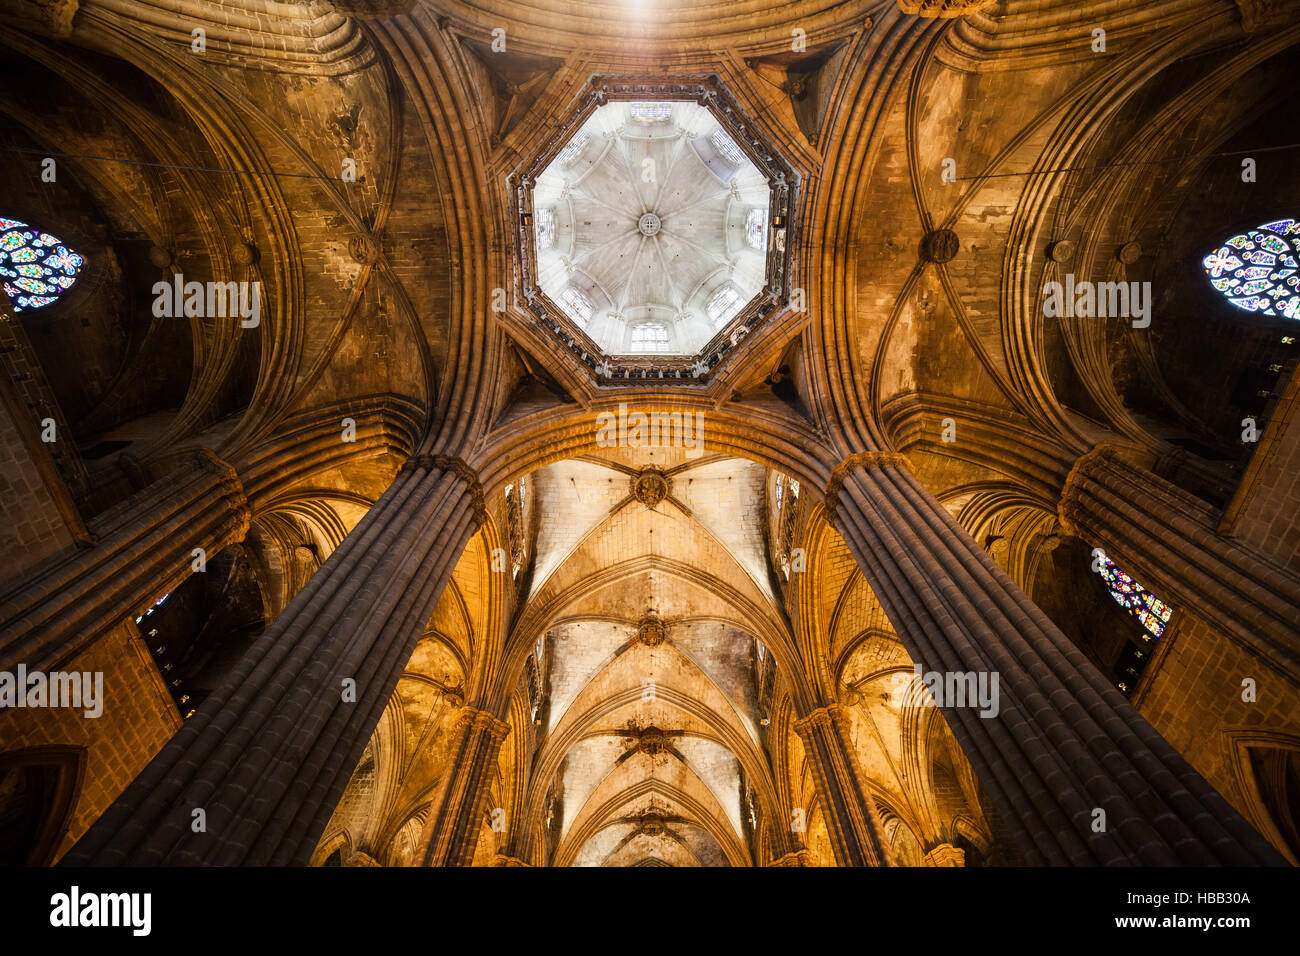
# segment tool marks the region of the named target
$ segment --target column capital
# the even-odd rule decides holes
[[[532,864],[526,862],[519,858],[498,852],[492,865],[499,867],[531,867]]]
[[[923,865],[929,867],[964,867],[964,850],[949,843],[940,843],[931,848],[923,857]]]
[[[910,461],[902,453],[886,450],[874,450],[850,455],[833,467],[825,493],[825,508],[833,525],[838,505],[839,493],[848,474],[858,468],[873,469],[887,466],[911,468]]]
[[[796,719],[793,723],[793,727],[799,736],[806,739],[815,729],[821,729],[830,730],[834,725],[843,723],[843,710],[841,705],[837,703],[832,703],[813,710],[801,718]]]
[[[203,470],[217,477],[229,501],[229,506],[238,513],[242,520],[242,531],[237,535],[241,541],[251,525],[252,510],[250,506],[241,480],[235,467],[207,448],[197,448],[192,450],[190,460]]]
[[[511,726],[487,711],[467,706],[462,708],[458,716],[457,729],[468,728],[488,734],[496,741],[503,741],[508,734]]]
[[[1081,501],[1085,482],[1107,466],[1119,466],[1129,470],[1150,470],[1155,460],[1149,453],[1138,447],[1111,440],[1106,440],[1097,443],[1088,451],[1075,460],[1063,484],[1057,509],[1059,522],[1066,534],[1079,537],[1083,512]]]
[[[800,848],[774,859],[765,866],[772,867],[814,867],[816,863],[810,850],[806,848]]]
[[[471,466],[460,457],[444,455],[415,454],[409,457],[400,469],[403,473],[420,469],[431,470],[436,468],[441,471],[453,473],[463,480],[470,493],[476,518],[480,526],[486,524],[488,519],[483,489],[477,474]]]

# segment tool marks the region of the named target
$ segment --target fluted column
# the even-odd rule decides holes
[[[929,867],[964,867],[965,851],[949,843],[940,843],[925,853],[923,860],[923,865]]]
[[[460,713],[452,749],[453,758],[446,769],[422,838],[421,866],[468,866],[473,860],[485,811],[485,803],[502,744],[510,729],[509,725],[488,712],[467,707]]]
[[[63,860],[71,865],[275,865],[306,864],[482,511],[481,491],[471,471],[460,460],[417,455],[408,461],[391,486],[210,697]]]
[[[32,577],[13,587],[0,598],[0,669],[10,669],[21,661],[31,670],[54,670],[127,618],[143,610],[140,602],[159,598],[192,574],[193,548],[203,548],[208,557],[244,537],[251,521],[242,488],[233,469],[208,451],[195,451],[172,473],[103,514],[90,527],[94,540],[92,547],[71,550]]]
[[[885,451],[853,455],[834,469],[827,491],[827,507],[914,662],[926,672],[984,675],[990,688],[997,677],[997,709],[960,706],[946,695],[939,703],[954,734],[1030,864],[1283,865],[1281,856],[1158,734],[917,481],[902,456]]]
[[[817,789],[822,798],[826,821],[838,863],[844,866],[884,866],[893,864],[881,833],[879,818],[870,794],[862,785],[854,764],[842,709],[833,704],[814,710],[794,723],[794,728],[802,740],[806,754],[812,762]]]
[[[1103,550],[1120,566],[1172,606],[1188,608],[1247,649],[1278,664],[1292,678],[1300,681],[1300,580],[1250,545],[1216,535],[1217,514],[1210,506],[1131,461],[1116,446],[1101,444],[1077,461],[1066,482],[1058,511],[1066,531]]]

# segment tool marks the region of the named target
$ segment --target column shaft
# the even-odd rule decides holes
[[[813,765],[815,781],[825,810],[825,816],[838,862],[844,866],[884,866],[893,864],[881,833],[879,817],[870,794],[861,784],[849,744],[843,714],[837,704],[818,708],[793,724],[803,742],[805,751]]]
[[[472,474],[459,461],[418,455],[410,460],[388,490],[203,705],[64,860],[71,865],[289,865],[306,863],[470,535],[483,502]],[[194,832],[195,810],[204,810],[205,829]]]
[[[855,456],[834,472],[826,503],[912,659],[928,673],[984,676],[997,690],[996,714],[948,698],[938,701],[973,767],[1032,864],[1249,865],[1284,861],[1125,700],[918,482],[899,455],[879,451]]]
[[[91,548],[70,550],[0,598],[0,669],[10,669],[21,661],[31,670],[55,670],[132,614],[142,612],[141,602],[160,597],[191,574],[194,548],[203,548],[208,557],[245,536],[250,520],[242,488],[232,468],[208,452],[196,451],[179,469],[102,515],[90,526],[95,540]]]
[[[487,712],[468,707],[460,715],[453,747],[453,759],[446,770],[423,835],[422,866],[468,866],[474,858],[485,810],[485,803],[502,744],[509,731],[509,725]]]
[[[1214,532],[1217,518],[1211,506],[1125,458],[1118,449],[1103,443],[1076,463],[1063,490],[1059,511],[1065,530],[1106,551],[1108,556],[1172,606],[1188,608],[1252,652],[1276,663],[1293,680],[1300,683],[1300,579],[1245,543],[1221,537]]]

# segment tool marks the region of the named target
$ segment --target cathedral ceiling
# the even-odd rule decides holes
[[[0,23],[0,144],[15,161],[2,215],[42,225],[87,257],[76,310],[22,319],[81,446],[127,440],[132,457],[165,473],[175,447],[206,446],[246,469],[256,532],[287,553],[315,533],[322,557],[380,495],[406,455],[451,448],[478,467],[489,520],[464,555],[337,812],[371,854],[409,862],[461,706],[499,703],[513,730],[493,799],[527,836],[533,858],[580,865],[756,863],[754,833],[812,805],[809,772],[789,723],[793,699],[838,698],[852,708],[852,731],[888,813],[918,833],[988,835],[966,808],[981,799],[944,733],[891,694],[891,675],[911,667],[820,505],[830,475],[805,464],[857,443],[907,452],[924,481],[974,533],[1007,539],[1000,561],[1031,563],[1030,544],[1048,538],[1066,462],[1108,432],[1160,454],[1176,439],[1230,447],[1238,378],[1272,332],[1245,339],[1226,321],[1193,342],[1176,323],[1207,308],[1198,254],[1300,199],[1263,185],[1225,188],[1201,186],[1223,154],[1265,142],[1295,109],[1295,25],[1248,44],[1230,0],[1109,4],[1104,55],[1072,0],[1001,0],[955,20],[905,15],[894,0],[588,2],[479,0],[278,3],[82,0],[72,23]],[[553,148],[597,77],[716,81],[744,123],[791,167],[790,273],[769,322],[719,347],[699,374],[669,390],[652,376],[604,376],[529,306],[523,291],[518,171]],[[536,253],[540,287],[608,353],[695,355],[737,312],[703,321],[724,277],[747,302],[768,282],[746,228],[772,185],[747,159],[719,167],[712,112],[675,99],[668,119],[634,120],[627,97],[591,114],[583,143],[536,179],[531,211],[551,209],[549,244]],[[1165,290],[1150,335],[1111,323],[1046,320],[1036,299],[1044,281],[1071,271],[1100,280],[1150,281]],[[267,306],[260,326],[152,313],[153,283],[178,271],[188,278],[261,281]],[[628,400],[708,416],[705,449],[596,447],[595,416]],[[815,581],[781,571],[776,475],[803,482],[800,526]],[[300,475],[283,449],[333,441],[351,419],[363,448]],[[44,189],[35,155],[58,155],[61,193]],[[1197,375],[1211,352],[1235,355],[1219,381]],[[263,497],[257,474],[284,471],[289,489]],[[484,675],[496,657],[510,662],[511,686],[494,686]],[[662,311],[668,338],[631,338]],[[120,480],[112,455],[91,463],[97,480]],[[965,410],[954,441],[937,437],[955,407]],[[305,514],[303,498],[330,501],[331,519]],[[520,559],[502,586],[494,549]],[[38,114],[25,91],[39,83],[48,105]],[[909,759],[942,785],[917,786]],[[505,488],[526,497],[512,520]],[[650,158],[663,182],[641,179]],[[507,769],[529,767],[513,790]]]

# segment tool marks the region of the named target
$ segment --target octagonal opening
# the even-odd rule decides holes
[[[609,356],[694,356],[765,289],[771,183],[707,108],[690,101],[611,102],[597,108],[534,181],[532,200],[538,287]]]

